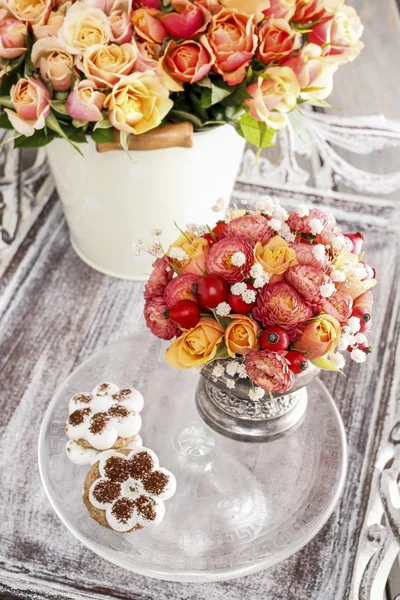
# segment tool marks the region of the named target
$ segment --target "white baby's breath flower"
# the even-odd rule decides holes
[[[337,269],[333,271],[331,275],[331,279],[335,282],[344,282],[346,279],[346,274],[342,271]]]
[[[240,282],[231,286],[230,290],[233,295],[242,295],[247,289],[247,287],[245,283],[244,282]]]
[[[350,352],[351,359],[358,363],[361,363],[365,361],[366,359],[366,353],[361,350],[357,348],[355,348]]]
[[[217,213],[222,211],[224,207],[224,200],[223,198],[219,198],[217,201],[211,208],[212,211]]]
[[[213,377],[217,378],[222,377],[222,376],[224,373],[224,367],[220,364],[215,364],[213,368],[212,375]]]
[[[188,232],[194,234],[192,235],[197,235],[197,228],[198,228],[197,224],[193,223],[190,223],[186,225],[186,229]]]
[[[305,205],[300,205],[297,209],[296,211],[297,213],[300,217],[304,217],[309,215],[309,207]]]
[[[270,228],[276,231],[279,231],[282,227],[282,223],[279,219],[273,218],[268,221],[268,226],[269,224]]]
[[[226,302],[222,302],[218,304],[215,310],[217,315],[223,317],[225,317],[229,315],[231,311],[231,309],[230,305]]]
[[[355,342],[358,344],[367,344],[367,338],[363,333],[359,332],[354,336],[355,338]]]
[[[335,352],[330,356],[330,360],[334,367],[338,369],[342,369],[344,366],[346,361],[342,353]]]
[[[232,379],[228,379],[227,381],[226,379],[226,384],[227,388],[231,389],[235,388],[235,384],[236,385],[234,380]]]
[[[174,247],[169,250],[169,255],[170,257],[179,261],[182,262],[188,259],[189,258],[186,252],[181,248],[176,248]]]
[[[289,227],[286,223],[282,223],[282,225],[279,231],[279,234],[287,243],[291,243],[295,241],[296,237],[291,231]]]
[[[365,267],[360,263],[346,263],[344,269],[347,275],[350,279],[358,279],[363,280],[367,277],[367,273]]]
[[[266,198],[259,200],[256,205],[256,210],[264,213],[271,216],[274,206],[272,199],[270,197],[266,197]]]
[[[342,252],[346,251],[351,250],[352,245],[350,240],[343,235],[335,235],[337,236],[332,236],[331,241],[332,248],[338,252]]]
[[[231,260],[233,265],[239,267],[243,266],[246,262],[246,257],[244,253],[240,251],[237,251],[239,252],[235,252],[231,257]]]
[[[263,278],[256,278],[253,284],[254,288],[259,289],[263,288],[265,284],[265,282]]]
[[[254,290],[250,289],[246,289],[246,291],[242,293],[242,298],[245,303],[250,304],[254,303],[256,299],[256,293]]]
[[[157,243],[153,243],[150,247],[150,253],[154,255],[155,256],[160,257],[164,256],[164,252],[162,247],[161,244]]]
[[[259,401],[260,400],[264,397],[265,393],[265,392],[262,388],[258,387],[257,387],[250,389],[248,394],[251,400],[255,401]]]
[[[352,316],[354,317],[350,317],[347,323],[347,324],[352,334],[357,333],[360,329],[360,319],[356,317]]]
[[[243,379],[248,377],[248,375],[244,363],[238,364],[237,373],[239,377],[239,378]]]
[[[262,266],[260,263],[256,263],[254,264],[253,264],[250,270],[250,276],[255,279],[258,278],[263,277],[264,273],[264,271]]]
[[[232,377],[236,375],[238,370],[239,364],[237,361],[229,361],[227,365],[225,371],[226,369],[226,373]]]
[[[313,246],[313,250],[312,251],[316,259],[321,262],[325,261],[326,257],[326,253],[325,246],[322,244],[317,244]]]
[[[323,224],[320,219],[314,218],[310,220],[309,226],[310,224],[311,233],[314,235],[316,235],[322,232],[323,230]]]
[[[162,235],[162,230],[157,228],[151,230],[151,235],[155,237],[158,237]]]
[[[338,343],[338,349],[341,351],[345,351],[348,347],[353,345],[355,342],[354,336],[352,334],[345,332],[343,332],[340,339]]]
[[[329,298],[330,297],[335,293],[336,289],[335,285],[332,283],[326,283],[320,286],[320,291],[321,295],[325,298]]]
[[[289,217],[288,213],[284,208],[280,206],[279,201],[276,200],[274,205],[273,212],[273,216],[277,219],[281,221],[287,221]]]

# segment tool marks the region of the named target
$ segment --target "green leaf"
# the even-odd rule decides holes
[[[70,143],[79,154],[83,155],[82,151],[71,140],[66,133],[61,127],[54,113],[52,111],[45,121],[48,128],[55,132]]]
[[[113,140],[112,136],[111,129],[103,129],[99,127],[99,128],[94,129],[92,133],[91,134],[92,139],[97,143],[101,143],[112,142]]]
[[[86,126],[87,124],[87,122],[86,121],[82,121],[75,119],[73,119],[72,122],[73,127],[77,128],[78,129]]]
[[[224,98],[223,104],[226,106],[238,107],[247,99],[251,98],[251,96],[248,92],[246,83],[243,81],[242,83],[234,88],[232,93],[225,100]]]
[[[190,98],[192,102],[194,110],[201,120],[203,125],[203,122],[208,120],[208,116],[207,112],[203,106],[202,106],[200,98],[193,93],[190,93]]]
[[[224,345],[217,350],[217,351],[214,357],[214,360],[218,360],[222,359],[229,358],[229,354],[226,346]]]
[[[52,109],[61,114],[65,116],[69,116],[69,114],[66,107],[65,102],[58,100],[54,100],[56,101],[50,101],[50,105]]]
[[[214,316],[218,323],[226,329],[233,319],[232,318],[228,316],[224,317],[219,316],[213,308],[212,312]]]
[[[94,127],[94,131],[98,130],[99,129],[107,129],[112,128],[112,125],[109,119],[105,118],[101,121],[99,121],[95,123]]]
[[[312,364],[317,367],[323,370],[334,371],[340,372],[340,373],[344,375],[344,373],[339,369],[332,364],[331,361],[323,357],[315,359],[309,359]]]
[[[192,123],[196,129],[201,129],[203,124],[201,120],[195,115],[185,111],[173,109],[168,113],[168,115],[171,121],[176,122],[181,122],[188,121]]]
[[[43,129],[39,130],[36,130],[33,135],[28,137],[22,136],[17,138],[14,142],[14,148],[36,148],[45,146],[51,142],[56,136],[49,132],[47,132]]]
[[[210,88],[212,87],[212,83],[210,78],[208,77],[210,76],[205,76],[204,78],[197,82],[197,86],[198,85],[201,87]]]
[[[202,91],[201,98],[201,104],[204,108],[208,108],[220,102],[232,94],[234,88],[221,87],[211,83],[211,87],[204,87]]]
[[[4,106],[7,108],[13,109],[13,103],[10,97],[5,96],[1,96],[0,99],[0,105]]]
[[[250,114],[246,113],[239,121],[240,130],[246,141],[260,149],[274,145],[275,135],[275,130],[269,127],[264,123],[260,122],[253,118]]]
[[[13,129],[13,127],[10,122],[8,118],[8,116],[5,112],[1,112],[0,115],[0,129]]]

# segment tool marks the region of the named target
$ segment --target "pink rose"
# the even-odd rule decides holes
[[[137,43],[138,55],[134,67],[134,72],[144,72],[148,70],[156,71],[158,67],[158,60],[155,59],[153,49],[154,51],[154,47],[159,48],[158,44],[151,44],[148,42],[141,43]]]
[[[246,70],[253,57],[256,50],[258,40],[255,31],[255,26],[252,18],[244,14],[223,9],[212,17],[212,21],[207,36],[211,48],[216,58],[216,62],[213,69],[222,76],[224,81],[231,85],[237,85],[242,82],[246,74]]]
[[[273,62],[278,64],[294,53],[301,45],[301,34],[292,29],[287,21],[283,19],[269,19],[261,27],[258,34],[259,40],[259,45],[257,51],[257,59],[266,64]]]
[[[305,302],[297,291],[286,282],[278,282],[271,285],[264,286],[258,296],[257,301],[257,307],[253,309],[253,315],[255,319],[261,322],[264,327],[272,325],[279,326],[286,330],[291,340],[296,339],[304,326],[304,323],[313,316],[313,310]]]
[[[347,321],[350,317],[352,312],[353,304],[353,299],[347,292],[343,291],[337,291],[333,296],[321,303],[320,310],[334,317],[341,325],[345,325]]]
[[[161,21],[163,14],[161,11],[151,8],[141,8],[134,11],[131,17],[135,32],[140,39],[140,41],[146,41],[152,43],[157,43],[161,44],[167,36],[167,33]]]
[[[194,4],[203,6],[208,9],[211,13],[214,13],[220,11],[223,7],[222,3],[218,0],[194,0]]]
[[[293,22],[306,23],[311,21],[315,21],[324,17],[328,15],[326,8],[327,3],[326,0],[296,0],[296,11],[292,18]]]
[[[18,21],[12,18],[1,18],[0,23],[0,58],[7,59],[13,59],[18,57],[25,53],[26,49],[27,27],[24,23]],[[1,12],[4,13],[3,9]]]
[[[162,22],[169,36],[175,39],[182,39],[187,40],[204,33],[211,20],[211,13],[204,7],[198,4],[194,4],[188,0],[172,0],[172,6],[176,12],[171,12],[163,17]]]
[[[302,98],[317,105],[322,100],[326,99],[332,91],[333,87],[333,76],[338,67],[338,64],[330,61],[326,57],[322,56],[322,48],[314,44],[306,44],[296,56],[293,56],[285,60],[282,65],[288,67],[293,70],[299,82],[300,87],[302,91]]]
[[[182,334],[178,326],[174,323],[166,318],[165,313],[167,309],[163,296],[154,296],[153,298],[145,302],[144,313],[146,324],[153,334],[159,338],[165,340],[169,340]]]
[[[263,11],[264,16],[268,18],[283,19],[290,21],[294,14],[296,10],[296,0],[270,0],[270,7]]]
[[[259,350],[253,350],[247,356],[245,362],[246,372],[254,384],[269,392],[279,394],[289,391],[293,387],[294,381],[294,375],[290,368],[290,364],[286,358],[279,353]]]
[[[301,264],[290,267],[285,273],[285,277],[288,283],[301,295],[305,302],[315,309],[322,299],[320,288],[325,282],[325,274],[321,267],[314,265],[299,265]]]
[[[308,215],[301,218],[295,210],[290,214],[287,223],[293,233],[301,234],[299,233],[310,235],[312,232],[310,223],[314,218],[320,221],[325,231],[333,232],[336,225],[335,217],[331,213],[327,213],[317,208],[311,208]]]
[[[121,9],[117,9],[112,11],[109,16],[109,21],[111,28],[111,40],[116,43],[120,45],[128,42],[132,42],[133,34],[133,26],[130,20],[128,13]]]
[[[103,11],[108,15],[114,9],[115,5],[119,0],[79,0],[81,1],[88,5],[89,7],[99,9]]]
[[[363,27],[359,17],[353,7],[343,5],[340,11],[328,19],[316,24],[308,35],[308,41],[322,47],[322,56],[327,56],[339,64],[342,64],[354,60],[360,53],[364,45],[360,40],[363,31]]]
[[[190,300],[197,303],[196,297],[193,293],[193,286],[197,283],[199,276],[191,273],[187,273],[174,278],[168,283],[165,289],[165,301],[168,308],[172,308],[179,300]]]
[[[201,42],[186,40],[179,44],[171,40],[166,47],[164,54],[159,63],[164,75],[163,79],[170,91],[183,91],[183,86],[181,82],[187,82],[192,84],[205,77],[210,70],[215,60],[210,50],[205,47]]]
[[[256,214],[249,215],[244,215],[230,221],[224,229],[220,237],[225,238],[238,237],[243,239],[253,246],[258,242],[264,245],[269,241],[273,234],[271,229],[268,224],[268,220],[264,216]]]
[[[8,109],[4,109],[12,125],[17,132],[27,137],[32,136],[36,130],[42,129],[45,125],[45,120],[50,113],[50,108],[49,101],[51,98],[49,91],[43,83],[30,77],[18,79],[17,84],[13,85],[10,91],[11,99],[16,112]]]
[[[145,287],[144,296],[146,300],[151,300],[154,296],[163,294],[168,283],[172,279],[174,272],[171,266],[171,260],[166,256],[156,259],[152,266],[153,270]]]
[[[123,76],[128,75],[132,72],[137,56],[137,49],[134,42],[120,45],[116,44],[102,45],[94,45],[86,50],[83,56],[77,60],[77,65],[84,73],[87,79],[93,81],[96,85],[96,87],[102,89],[107,87],[111,87],[119,81]]]
[[[143,7],[153,8],[158,10],[161,8],[161,4],[160,0],[133,0],[132,5],[133,10]]]
[[[81,121],[95,122],[103,120],[103,116],[101,112],[105,98],[105,94],[96,90],[96,86],[94,82],[89,80],[82,80],[75,83],[74,89],[68,96],[66,103],[66,107],[70,116],[74,119]]]
[[[242,238],[234,237],[230,237],[221,240],[211,246],[206,261],[206,272],[213,274],[217,274],[221,276],[230,284],[238,282],[249,277],[251,267],[254,262],[253,250],[250,244]]]
[[[73,58],[66,49],[62,42],[56,38],[51,37],[40,39],[33,44],[31,56],[31,60],[34,67],[39,67],[41,76],[44,81],[50,83],[53,91],[66,91],[70,89],[72,80],[74,62]]]
[[[301,243],[291,243],[290,246],[295,252],[297,261],[301,265],[312,265],[317,267],[321,267],[321,262],[316,258],[313,252],[313,245],[309,244]]]
[[[52,11],[47,18],[44,23],[40,24],[35,24],[31,27],[34,35],[38,40],[44,38],[53,37],[57,37],[58,32],[62,26],[64,22],[66,12],[71,6],[73,2],[69,1],[60,6],[56,11]]]

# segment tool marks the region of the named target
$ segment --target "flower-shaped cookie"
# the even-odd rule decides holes
[[[176,481],[174,475],[164,468],[159,467],[159,462],[156,454],[151,450],[143,447],[132,450],[124,449],[119,452],[113,450],[104,452],[99,455],[99,460],[93,465],[86,478],[84,486],[84,500],[92,517],[96,519],[99,523],[118,532],[128,532],[140,527],[152,526],[157,525],[162,521],[165,511],[164,501],[172,497],[176,489]]]
[[[65,430],[68,437],[82,447],[103,450],[125,446],[134,440],[134,436],[139,432],[142,422],[139,413],[143,409],[144,399],[139,391],[129,388],[121,389],[113,383],[102,383],[95,387],[92,393],[80,393],[73,396],[69,404],[69,416],[66,423]]]

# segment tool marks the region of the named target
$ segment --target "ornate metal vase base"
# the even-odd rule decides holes
[[[199,376],[170,368],[164,361],[165,344],[159,342],[150,334],[145,332],[111,345],[96,353],[78,367],[60,387],[49,406],[43,422],[39,444],[39,462],[43,484],[52,506],[65,525],[80,541],[99,555],[121,567],[148,576],[177,581],[207,582],[240,577],[275,565],[299,550],[318,533],[334,509],[340,495],[346,471],[346,441],[342,422],[331,396],[317,378],[295,393],[295,399],[284,399],[283,415],[277,419],[246,419],[241,432],[235,415],[229,420],[227,411],[209,400],[210,386],[206,393],[207,380],[202,378],[195,401]],[[153,448],[163,464],[175,474],[178,485],[176,495],[168,502],[165,519],[159,527],[128,534],[119,534],[102,527],[90,517],[81,499],[81,489],[88,468],[72,464],[66,456],[64,426],[70,396],[79,391],[91,390],[101,380],[110,380],[124,386],[136,386],[146,397],[141,434],[144,444]],[[268,405],[269,398],[256,409],[262,411],[279,410],[279,398]],[[267,443],[252,444],[244,441],[247,436],[260,441],[267,420]]]

